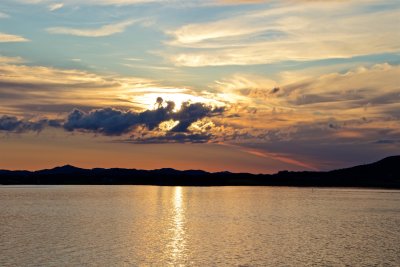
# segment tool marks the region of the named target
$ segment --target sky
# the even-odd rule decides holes
[[[81,167],[118,167],[143,169],[170,168],[260,173],[272,173],[282,170],[327,170],[372,162],[400,152],[400,1],[396,0],[264,0],[85,0],[1,0],[0,5],[0,169],[40,169],[69,164]]]

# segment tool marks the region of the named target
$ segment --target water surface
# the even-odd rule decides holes
[[[137,186],[1,186],[0,194],[0,266],[135,266],[139,265],[248,266],[400,266],[400,190],[323,189],[270,187],[173,187]]]

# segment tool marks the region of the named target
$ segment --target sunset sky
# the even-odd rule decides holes
[[[227,170],[237,172],[272,173],[281,170],[326,170],[371,162],[400,152],[400,0],[394,0],[267,0],[263,1],[239,0],[59,0],[1,0],[0,5],[0,169],[40,169],[69,164],[81,167],[120,167],[146,169],[169,167],[181,169]]]

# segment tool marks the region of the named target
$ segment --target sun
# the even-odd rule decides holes
[[[141,103],[143,108],[149,110],[156,109],[159,105],[156,100],[162,98],[162,104],[160,101],[161,106],[166,106],[168,101],[171,101],[175,103],[175,107],[173,111],[176,112],[180,110],[184,102],[196,103],[199,102],[212,106],[224,106],[224,103],[216,100],[205,97],[192,94],[188,92],[185,92],[176,88],[159,88],[159,90],[148,90],[151,92],[145,92],[141,95],[134,96],[134,102],[138,102]]]

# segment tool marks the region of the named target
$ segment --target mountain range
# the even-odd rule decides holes
[[[389,188],[400,189],[400,156],[391,156],[374,163],[347,168],[328,171],[302,171],[298,172],[288,171],[281,171],[275,174],[261,174],[218,172],[212,173],[200,170],[187,170],[183,171],[167,168],[152,170],[145,170],[116,168],[106,169],[102,168],[84,169],[69,165],[36,171],[20,171],[0,170],[0,184],[5,185],[15,185],[19,184],[34,185],[58,185],[77,184],[98,185],[103,184],[116,185],[120,184],[133,185],[199,186],[298,186],[321,187],[360,187]]]

